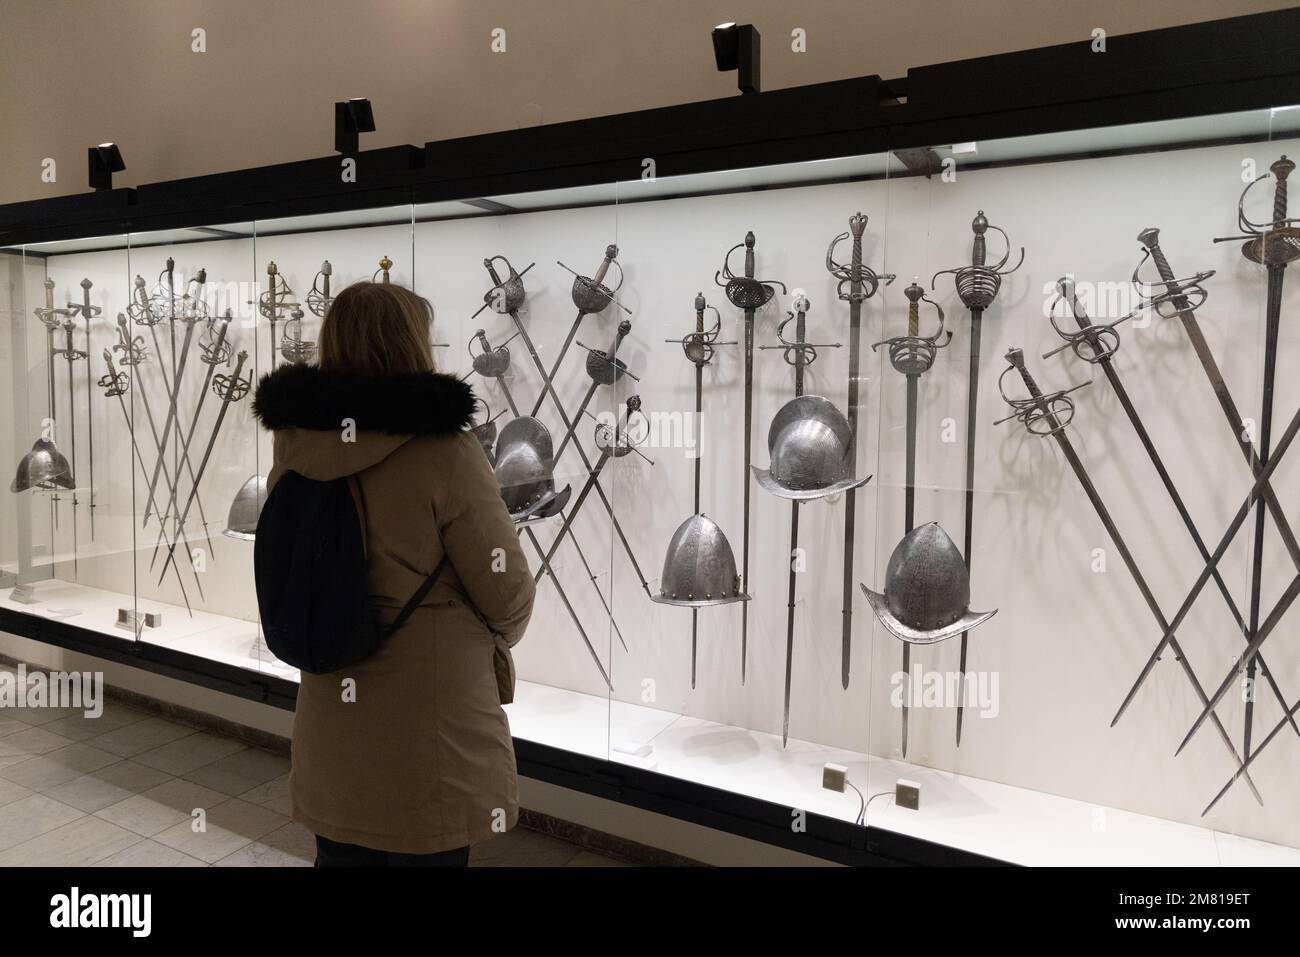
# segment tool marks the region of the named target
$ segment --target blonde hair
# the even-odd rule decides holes
[[[361,281],[346,287],[334,300],[322,323],[318,345],[320,367],[326,370],[380,376],[430,371],[435,368],[430,341],[433,310],[428,300],[401,286]]]

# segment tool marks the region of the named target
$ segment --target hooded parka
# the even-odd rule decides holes
[[[532,610],[535,585],[481,444],[467,431],[475,401],[469,387],[453,377],[432,372],[377,378],[330,372],[312,366],[290,365],[262,377],[253,411],[274,434],[274,465],[267,479],[270,490],[288,469],[315,481],[355,476],[364,502],[369,596],[381,625],[391,621],[446,553],[450,563],[407,623],[371,656],[335,674],[302,674],[294,724],[290,785],[294,819],[328,839],[393,852],[425,855],[477,843],[516,824],[518,808],[515,756],[499,688],[514,681],[508,650],[522,638]]]

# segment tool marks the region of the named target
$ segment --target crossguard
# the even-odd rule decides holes
[[[1209,294],[1202,283],[1215,275],[1215,270],[1205,270],[1186,278],[1174,278],[1149,281],[1142,279],[1139,274],[1146,263],[1155,256],[1151,248],[1144,247],[1142,256],[1132,273],[1131,281],[1138,293],[1143,308],[1153,309],[1161,318],[1174,318],[1180,313],[1194,313],[1204,302]],[[1185,300],[1185,305],[1176,305],[1174,300]]]
[[[828,245],[825,260],[825,268],[838,282],[836,288],[838,299],[851,302],[861,302],[873,297],[881,285],[889,285],[896,279],[896,274],[879,274],[861,262],[861,238],[867,222],[867,216],[857,212],[849,221],[851,230],[838,234]],[[852,237],[852,261],[846,265],[835,260],[835,251],[839,243]],[[862,288],[856,295],[851,288],[855,282],[860,283]]]
[[[1069,277],[1062,277],[1056,283],[1057,295],[1049,306],[1048,318],[1053,330],[1065,341],[1062,345],[1042,355],[1042,359],[1048,359],[1067,349],[1073,350],[1076,357],[1091,364],[1095,364],[1115,354],[1122,342],[1116,327],[1134,317],[1137,313],[1131,312],[1110,323],[1094,324],[1089,320],[1076,295],[1073,282]],[[1055,314],[1056,306],[1064,301],[1069,307],[1078,327],[1074,329],[1064,329],[1057,324]]]
[[[72,338],[75,328],[72,320],[67,320],[61,325],[66,337],[64,348],[53,350],[53,354],[60,356],[70,363],[88,358],[88,353],[73,347]]]
[[[926,297],[920,286],[913,282],[905,292],[909,300],[909,326],[912,322],[911,308],[919,309],[919,303],[929,303],[937,312],[937,328],[932,336],[924,336],[908,334],[880,341],[872,345],[873,352],[883,346],[887,346],[890,361],[895,370],[905,375],[919,375],[928,371],[932,366],[938,350],[947,346],[951,341],[953,333],[944,329],[945,315],[940,305]]]
[[[148,359],[148,354],[145,348],[143,336],[130,337],[126,315],[119,313],[117,321],[118,343],[112,347],[113,352],[119,353],[119,363],[124,366],[134,366]]]
[[[752,264],[754,244],[753,234],[751,232],[742,243],[737,244],[727,251],[722,268],[715,273],[715,284],[724,288],[729,301],[738,308],[746,310],[754,310],[760,308],[773,298],[775,294],[774,286],[780,286],[783,295],[788,292],[784,283],[778,280],[759,280],[752,277]],[[737,249],[746,249],[746,274],[737,276],[730,266],[730,257]]]
[[[721,317],[718,308],[706,304],[703,294],[699,293],[696,298],[697,329],[678,339],[664,339],[665,343],[680,343],[687,360],[700,367],[710,363],[716,353],[716,346],[739,344],[735,341],[723,342],[719,341],[721,329]],[[709,329],[705,330],[703,317],[705,312],[713,312],[713,324]]]
[[[1011,249],[1010,242],[1004,230],[989,223],[981,209],[971,224],[975,237],[972,248],[972,261],[970,265],[939,271],[930,279],[933,290],[939,275],[953,274],[958,297],[967,309],[985,309],[990,305],[1000,289],[1002,277],[1018,270],[1023,263],[1025,252],[1022,246],[1017,263],[1009,269],[1004,268],[1009,260]],[[1002,236],[1005,249],[1004,254],[993,266],[986,263],[986,234],[988,230],[993,230]]]
[[[1009,357],[1018,350],[1013,349],[1008,352],[1009,363],[998,378],[998,389],[1003,399],[1012,410],[1012,414],[995,421],[994,426],[1013,420],[1020,422],[1030,434],[1039,437],[1047,437],[1063,431],[1073,419],[1076,407],[1070,394],[1090,384],[1089,380],[1069,388],[1048,393],[1041,393],[1021,362],[1019,366]],[[1012,372],[1016,372],[1021,376],[1029,395],[1024,397],[1014,397],[1008,394],[1005,384],[1005,377]]]
[[[306,301],[309,309],[319,318],[324,318],[334,300],[329,288],[332,271],[332,266],[327,259],[314,277],[312,288],[307,294]]]
[[[787,339],[784,335],[784,329],[789,323],[798,319],[800,313],[789,311],[786,318],[775,328],[779,345],[759,345],[760,350],[782,349],[782,359],[788,364],[794,366],[801,364],[805,367],[811,366],[816,360],[819,348],[840,348],[842,343],[809,343],[805,341]],[[806,299],[802,302],[806,307]]]
[[[115,369],[110,351],[105,349],[102,354],[108,371],[105,375],[99,378],[97,384],[105,390],[105,397],[111,397],[121,396],[126,393],[129,387],[129,378],[125,373],[119,372]]]
[[[247,352],[240,352],[235,371],[230,375],[219,373],[213,377],[212,386],[213,394],[224,401],[229,402],[238,401],[248,394],[251,388],[252,376],[242,377],[238,374],[247,356]]]

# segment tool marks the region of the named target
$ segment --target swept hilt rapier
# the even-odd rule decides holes
[[[1023,350],[1013,347],[1006,354],[1008,365],[999,376],[998,387],[1003,399],[1013,410],[1012,414],[995,421],[994,426],[1014,419],[1020,422],[1030,434],[1040,437],[1052,436],[1065,429],[1072,421],[1075,411],[1075,404],[1069,394],[1091,384],[1091,379],[1067,389],[1044,393],[1029,372],[1024,361]],[[1029,397],[1014,397],[1008,394],[1004,380],[1011,371],[1018,372],[1028,393]]]
[[[612,385],[625,375],[639,383],[639,377],[629,371],[624,363],[617,356],[617,352],[624,338],[631,332],[631,321],[624,319],[618,325],[610,348],[604,351],[586,346],[581,341],[575,341],[576,345],[588,352],[585,368],[594,383],[602,385]]]
[[[915,280],[903,291],[909,302],[907,334],[878,342],[872,345],[873,352],[882,346],[888,346],[891,365],[899,372],[905,375],[921,375],[930,369],[936,357],[938,349],[946,347],[952,339],[952,333],[944,329],[944,312],[938,304],[924,295],[924,290]],[[936,309],[938,326],[931,336],[920,336],[920,305],[924,301]]]
[[[636,447],[643,444],[648,436],[648,419],[642,411],[642,404],[639,395],[631,395],[625,401],[623,414],[611,425],[605,422],[598,422],[595,428],[594,437],[595,445],[603,454],[613,458],[623,457],[633,451],[639,451]],[[631,424],[634,415],[640,415],[643,422],[647,427],[639,439],[634,437],[631,431]]]
[[[77,361],[88,358],[88,353],[75,347],[73,337],[76,328],[73,320],[67,319],[61,324],[61,329],[65,337],[65,344],[63,348],[54,350],[54,354],[63,358],[71,364]]]
[[[896,279],[896,274],[879,274],[862,263],[862,239],[868,220],[867,216],[859,212],[849,218],[849,231],[838,234],[829,244],[825,260],[826,269],[838,280],[837,295],[842,301],[861,302],[873,297],[881,285],[889,285]],[[850,264],[846,266],[836,261],[834,255],[838,243],[852,236]]]
[[[126,373],[117,370],[110,351],[105,349],[102,354],[107,370],[106,374],[99,379],[97,384],[105,390],[105,397],[111,397],[121,396],[126,393],[129,387],[129,378]]]
[[[1137,290],[1144,308],[1152,308],[1162,319],[1195,312],[1204,302],[1209,294],[1202,284],[1215,274],[1215,270],[1206,270],[1185,278],[1177,278],[1159,243],[1159,228],[1149,227],[1140,232],[1137,238],[1143,247],[1143,255],[1133,270],[1131,281]],[[1149,258],[1154,264],[1159,276],[1159,282],[1148,282],[1140,278],[1140,271]],[[1158,286],[1164,286],[1164,292],[1157,291]]]
[[[583,276],[557,259],[557,264],[574,276],[571,291],[571,296],[575,305],[582,314],[591,314],[600,312],[612,302],[625,312],[631,315],[631,310],[616,300],[616,294],[624,282],[623,270],[616,260],[619,251],[617,245],[611,244],[606,247],[603,259],[592,277]],[[618,272],[618,278],[612,289],[604,284],[604,279],[611,266]]]
[[[128,367],[137,365],[148,359],[148,353],[144,344],[143,336],[131,336],[127,318],[123,313],[119,313],[117,319],[118,343],[111,348],[113,352],[120,353],[119,360],[120,365]]]
[[[65,309],[56,309],[53,304],[54,280],[48,278],[44,281],[45,297],[45,306],[37,308],[34,312],[37,317],[51,334],[61,328],[63,320],[76,314],[73,307]]]
[[[802,335],[796,334],[795,340],[787,339],[784,333],[786,326],[794,320],[797,329],[801,329],[807,313],[811,307],[808,299],[801,295],[793,301],[793,311],[787,311],[787,317],[775,328],[779,344],[775,345],[759,345],[760,350],[782,349],[784,362],[792,366],[810,366],[817,358],[819,348],[840,348],[842,343],[811,343],[804,341]]]
[[[680,344],[687,359],[699,368],[712,362],[717,346],[738,344],[734,341],[720,342],[721,317],[716,307],[708,305],[702,291],[695,296],[694,307],[696,318],[695,330],[678,339],[665,339],[664,343],[676,343]],[[705,311],[713,312],[713,322],[710,328],[705,328]]]
[[[201,362],[211,366],[228,364],[233,352],[233,348],[227,337],[229,324],[232,319],[231,310],[227,308],[224,314],[216,323],[210,322],[199,340],[199,358]]]
[[[1283,155],[1269,167],[1269,171],[1259,176],[1244,188],[1238,201],[1238,225],[1241,235],[1213,239],[1215,243],[1247,239],[1241,250],[1243,257],[1253,262],[1265,265],[1284,265],[1300,258],[1300,228],[1295,227],[1300,219],[1288,217],[1288,179],[1296,164]],[[1275,187],[1272,222],[1267,223],[1255,223],[1244,213],[1244,205],[1250,189],[1271,175],[1275,178]]]
[[[1121,341],[1116,327],[1134,317],[1137,313],[1131,312],[1109,323],[1093,324],[1078,299],[1074,279],[1068,275],[1059,279],[1056,284],[1057,295],[1049,306],[1048,318],[1053,330],[1065,341],[1062,345],[1043,354],[1042,359],[1048,359],[1070,348],[1078,358],[1092,365],[1112,356],[1119,348]],[[1064,329],[1057,324],[1055,315],[1056,305],[1065,302],[1078,326],[1078,331]]]
[[[930,281],[932,290],[939,275],[953,274],[958,297],[966,308],[972,310],[986,310],[999,292],[1002,277],[1018,270],[1024,261],[1024,250],[1022,246],[1017,263],[1009,269],[1005,268],[1010,256],[1011,248],[1006,232],[988,222],[983,210],[979,210],[971,225],[974,236],[972,243],[971,265],[936,272]],[[987,233],[990,229],[1002,235],[1005,247],[1004,255],[993,265],[987,265]]]
[[[291,363],[302,364],[309,363],[315,359],[317,352],[317,346],[314,340],[305,339],[302,331],[305,314],[300,306],[295,306],[285,324],[280,346],[280,353],[285,360]]]
[[[735,307],[747,310],[756,310],[769,302],[775,293],[774,286],[780,286],[783,295],[788,291],[785,284],[778,280],[759,280],[755,278],[755,251],[756,239],[753,231],[748,231],[742,243],[732,246],[725,255],[722,267],[715,275],[715,283],[724,288],[728,299]],[[730,256],[741,247],[745,250],[743,276],[737,276],[730,266]]]

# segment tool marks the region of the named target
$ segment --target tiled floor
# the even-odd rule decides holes
[[[311,866],[315,840],[309,831],[290,820],[287,759],[175,720],[167,720],[109,699],[100,718],[88,720],[80,712],[55,709],[0,709],[0,866]],[[536,832],[518,829],[472,849],[471,866],[619,866],[619,862]],[[200,807],[206,816],[206,827],[200,834],[192,830],[192,813]]]

